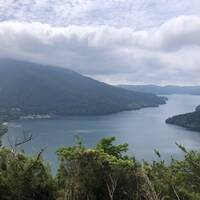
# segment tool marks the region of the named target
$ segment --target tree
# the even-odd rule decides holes
[[[12,199],[19,200],[55,200],[55,193],[56,185],[51,175],[49,167],[44,165],[41,157],[29,157],[19,153],[14,155],[12,151],[6,148],[1,148],[0,151],[0,199],[5,200],[14,200]]]
[[[114,137],[110,137],[108,138],[104,138],[98,143],[96,148],[99,150],[101,150],[110,155],[112,155],[118,158],[121,158],[123,153],[127,152],[128,148],[128,144],[127,143],[118,145],[114,145],[113,142],[117,139]]]
[[[113,145],[114,138],[107,138],[109,139],[104,139],[98,143],[97,147],[92,149],[88,149],[81,145],[77,145],[70,147],[62,148],[58,150],[58,154],[60,162],[60,165],[58,173],[58,181],[60,190],[64,189],[66,199],[93,200],[112,200],[116,198],[123,200],[132,200],[134,195],[134,186],[135,184],[134,171],[137,165],[134,159],[123,156],[121,153],[127,151],[127,145]]]
[[[144,168],[149,178],[154,186],[157,193],[160,199],[172,200],[170,199],[179,200],[185,199],[190,200],[200,200],[200,152],[196,151],[187,151],[183,146],[179,145],[177,146],[182,150],[186,157],[182,160],[177,160],[172,158],[170,164],[166,164],[164,160],[155,161],[151,164],[145,163]]]

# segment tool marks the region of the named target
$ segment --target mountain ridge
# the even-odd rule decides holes
[[[107,84],[82,75],[71,70],[59,67],[47,66],[29,62],[6,59],[0,59],[0,115],[2,119],[11,116],[16,116],[16,117],[34,114],[44,114],[67,115],[97,115],[108,114],[121,111],[137,109],[152,106],[157,106],[165,103],[166,99],[152,94],[147,94],[139,92],[134,92],[126,90],[113,86]]]
[[[200,95],[200,86],[184,86],[168,85],[164,86],[152,85],[118,85],[118,87],[132,91],[136,91],[148,93],[151,93],[159,95],[163,95],[178,94],[185,94]]]

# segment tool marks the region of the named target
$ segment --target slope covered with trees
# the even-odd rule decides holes
[[[194,112],[183,114],[175,116],[172,117],[167,119],[166,122],[167,123],[176,125],[181,126],[192,130],[199,131],[200,133],[200,107],[198,106]]]
[[[197,106],[195,110],[198,111],[200,111],[200,105],[198,106]]]
[[[132,92],[103,83],[81,75],[73,71],[62,68],[45,66],[33,63],[11,60],[2,59],[0,62],[0,115],[1,119],[14,118],[24,115],[39,114],[78,115],[94,115],[105,114],[151,106],[157,106],[164,103],[166,99],[152,94],[146,94],[138,92]]]
[[[56,183],[53,179],[52,174],[51,176],[49,167],[45,165],[41,159],[40,155],[37,157],[29,157],[21,153],[17,153],[8,149],[4,148],[0,148],[0,199],[3,200],[54,200],[56,197]]]
[[[56,178],[52,177],[49,166],[42,161],[42,151],[35,156],[31,157],[19,152],[14,147],[10,150],[5,148],[0,148],[0,199],[3,200],[84,200],[167,200],[200,200],[200,153],[196,151],[188,151],[182,146],[177,144],[179,148],[183,151],[185,157],[181,162],[172,158],[171,163],[166,164],[157,150],[158,160],[151,163],[138,163],[134,157],[128,157],[125,153],[128,149],[128,145],[124,144],[118,145],[114,144],[116,138],[104,138],[93,148],[86,148],[78,138],[76,146],[63,147],[58,150],[58,156],[60,164]]]

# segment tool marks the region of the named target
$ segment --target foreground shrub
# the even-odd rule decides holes
[[[49,167],[45,165],[41,158],[42,150],[37,156],[33,157],[27,156],[21,153],[17,153],[14,149],[0,148],[0,200],[92,200],[200,200],[200,152],[196,151],[187,151],[183,146],[177,145],[185,153],[185,158],[180,161],[172,158],[171,163],[167,164],[162,160],[159,152],[156,152],[160,159],[151,163],[146,162],[139,164],[134,158],[124,155],[128,149],[128,144],[114,145],[115,138],[103,138],[94,148],[86,148],[79,139],[77,145],[68,147],[61,148],[57,151],[60,164],[56,179],[52,178]],[[29,141],[27,137],[24,142]]]
[[[185,156],[184,160],[179,161],[172,158],[170,165],[167,165],[164,160],[157,161],[152,164],[145,163],[144,167],[152,183],[155,187],[155,189],[160,199],[171,200],[200,200],[200,152],[196,151],[188,151],[182,146],[178,145],[180,149],[184,152]]]
[[[23,154],[17,154],[10,150],[5,148],[1,148],[0,151],[0,199],[3,200],[55,200],[55,190],[56,188],[48,167],[44,165],[39,155],[35,158],[26,156]]]
[[[137,169],[137,164],[134,159],[122,156],[122,152],[127,150],[127,145],[113,145],[114,138],[109,138],[107,139],[103,139],[97,146],[97,148],[91,149],[87,149],[80,144],[76,146],[65,148],[59,149],[58,154],[60,162],[60,166],[58,174],[59,187],[64,189],[68,199],[77,199],[81,200],[90,199],[97,200],[118,199],[125,200],[133,199],[133,197],[136,193],[136,178],[135,173]]]

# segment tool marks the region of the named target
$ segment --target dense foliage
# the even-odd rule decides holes
[[[175,116],[172,117],[167,119],[166,122],[166,123],[178,125],[183,127],[191,129],[191,130],[200,131],[200,110],[199,106],[197,107],[195,112],[183,114]]]
[[[64,190],[67,196],[67,199],[78,199],[76,200],[95,199],[99,200],[103,199],[105,200],[114,199],[118,199],[125,200],[132,199],[136,194],[136,176],[137,164],[134,159],[122,156],[123,151],[127,150],[127,144],[115,146],[112,143],[115,138],[103,139],[96,148],[92,149],[87,149],[81,145],[65,148],[61,148],[58,153],[61,163],[58,174],[59,187]]]
[[[93,148],[86,148],[78,138],[76,146],[63,147],[58,150],[58,154],[60,165],[58,170],[57,177],[53,178],[50,172],[49,167],[44,164],[41,158],[41,153],[34,157],[27,156],[22,153],[17,153],[14,149],[10,150],[5,148],[0,148],[0,199],[3,200],[84,200],[200,200],[200,152],[194,151],[188,151],[180,145],[177,146],[185,153],[185,158],[181,161],[172,159],[170,164],[166,164],[157,150],[156,153],[158,156],[158,160],[151,163],[144,162],[143,164],[139,164],[133,157],[126,156],[125,153],[128,149],[128,144],[123,144],[119,145],[115,143],[115,138],[104,138]]]
[[[157,161],[152,164],[147,164],[143,166],[152,183],[155,187],[155,190],[158,195],[158,199],[173,200],[200,200],[200,152],[194,151],[190,151],[188,152],[185,148],[180,145],[178,145],[185,154],[184,160],[180,161],[176,160],[172,158],[171,164],[167,165],[164,160]]]
[[[138,164],[134,158],[123,156],[127,149],[127,144],[117,145],[113,144],[115,138],[107,138],[100,141],[94,149],[87,149],[80,143],[76,146],[59,149],[58,153],[60,161],[60,167],[58,173],[58,181],[59,187],[66,199],[86,199],[99,200],[97,199],[112,200],[114,199],[119,200],[165,200],[196,200],[200,199],[200,152],[188,151],[183,147],[178,145],[181,150],[185,153],[185,158],[183,161],[179,161],[172,158],[171,164],[166,164],[161,158],[159,152],[156,152],[159,157],[158,161],[151,163],[144,162],[143,165]]]
[[[0,151],[0,199],[3,200],[51,200],[55,199],[55,192],[56,190],[55,183],[50,173],[50,169],[44,165],[39,155],[34,158],[28,157],[23,154],[16,154],[15,152],[5,148],[1,148]]]
[[[56,67],[44,66],[37,64],[19,61],[0,59],[0,119],[8,120],[10,119],[17,118],[22,115],[40,114],[77,115],[105,114],[127,110],[142,108],[142,107],[155,106],[165,103],[165,99],[152,94],[146,94],[138,92],[132,92],[100,82],[63,68]]]

